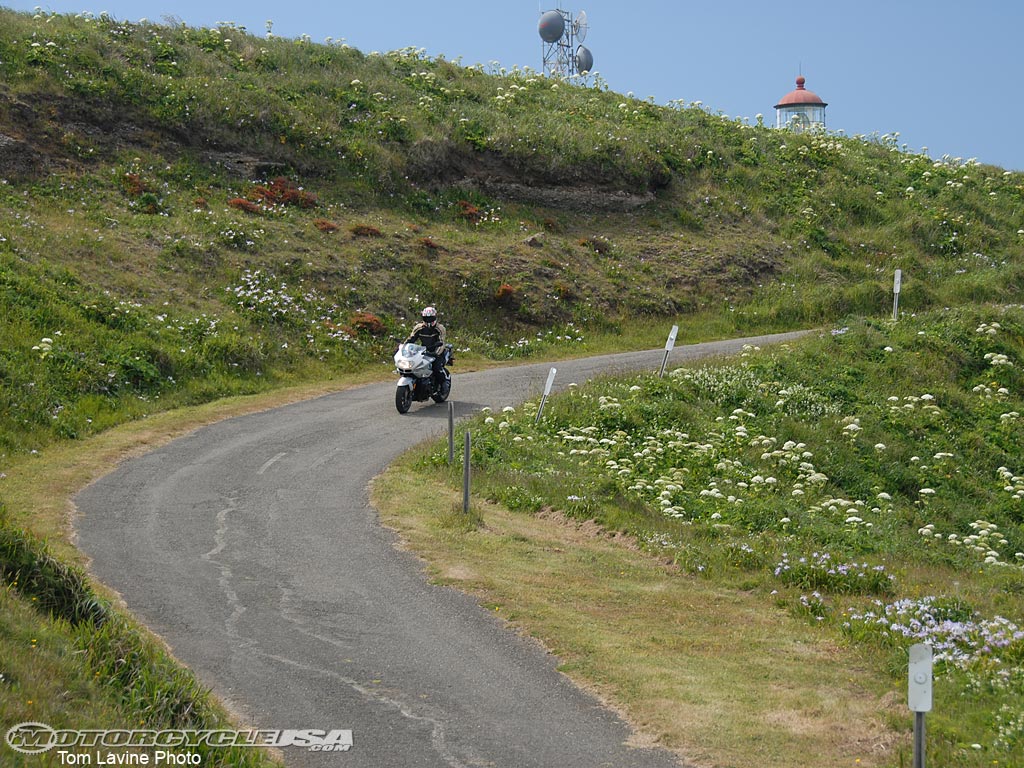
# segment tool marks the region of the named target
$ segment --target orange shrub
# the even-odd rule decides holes
[[[264,212],[260,205],[244,198],[234,198],[227,201],[228,206],[250,213],[258,214]]]
[[[514,287],[506,283],[502,283],[498,288],[494,296],[496,303],[504,305],[510,305],[516,300],[516,291]]]
[[[357,237],[382,237],[383,235],[379,229],[373,226],[364,224],[355,224],[348,228],[352,234]]]
[[[126,193],[131,197],[139,197],[148,190],[140,175],[136,173],[126,173],[124,177],[124,185]]]
[[[251,196],[273,205],[279,204],[284,205],[290,205],[302,208],[314,208],[318,203],[317,196],[302,189],[293,182],[283,177],[276,177],[266,185],[258,185],[253,188]]]
[[[368,333],[375,336],[383,334],[386,330],[385,326],[379,317],[369,312],[355,312],[349,320],[349,324],[355,332],[359,332]]]
[[[475,223],[482,217],[482,213],[478,207],[465,200],[460,200],[458,203],[460,210],[459,215],[469,221]]]

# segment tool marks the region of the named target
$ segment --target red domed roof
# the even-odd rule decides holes
[[[774,108],[796,105],[815,105],[828,106],[823,100],[813,92],[805,89],[805,78],[801,75],[796,78],[796,90],[792,91],[784,96]]]

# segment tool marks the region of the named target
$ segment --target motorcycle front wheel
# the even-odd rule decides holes
[[[399,386],[396,390],[395,400],[396,408],[400,414],[404,414],[408,412],[411,406],[413,397],[412,387],[408,386]]]
[[[441,403],[447,400],[450,393],[451,385],[451,381],[450,377],[446,377],[441,384],[438,391],[431,395],[432,399],[437,403]]]

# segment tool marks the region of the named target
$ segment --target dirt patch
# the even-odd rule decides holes
[[[598,173],[587,173],[577,168],[563,178],[554,172],[543,173],[520,167],[497,153],[485,151],[472,151],[449,140],[421,140],[412,147],[408,155],[408,175],[415,182],[432,189],[459,188],[476,191],[491,197],[536,206],[581,211],[628,212],[654,201],[655,196],[649,189],[640,189],[612,178],[604,178]]]
[[[0,168],[4,178],[15,179],[33,176],[42,172],[44,165],[43,159],[28,143],[0,133]]]
[[[487,195],[530,205],[551,208],[580,211],[630,212],[654,201],[655,197],[653,193],[636,194],[620,190],[607,190],[585,185],[563,186],[537,186],[489,178],[477,179],[466,177],[455,185],[474,188]]]
[[[574,519],[557,510],[546,506],[534,515],[539,519],[554,522],[579,534],[577,541],[597,539],[604,539],[638,552],[643,550],[636,538],[619,531],[611,531],[601,525],[593,519],[583,520]]]

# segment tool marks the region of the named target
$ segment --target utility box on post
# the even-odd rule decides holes
[[[908,707],[912,712],[929,712],[932,708],[932,647],[927,644],[916,644],[909,649]]]

